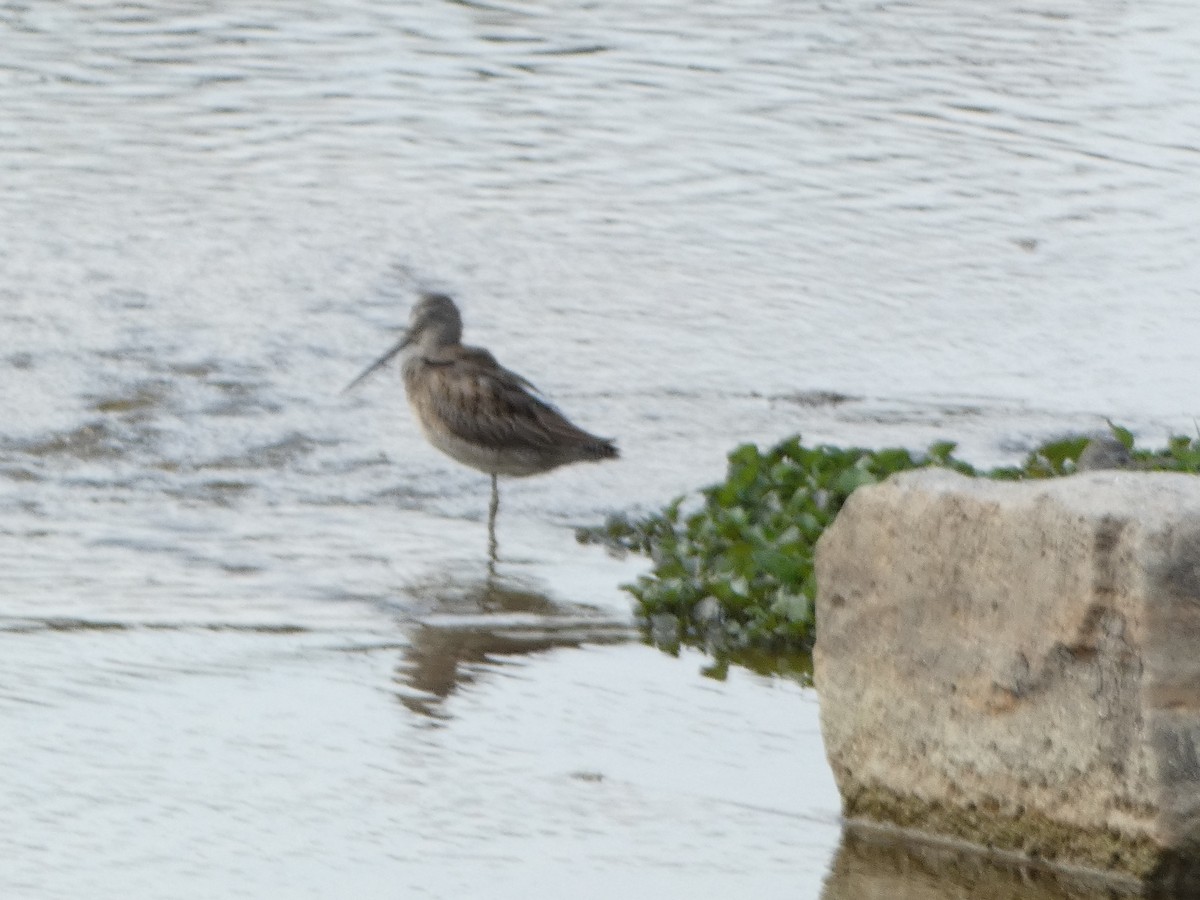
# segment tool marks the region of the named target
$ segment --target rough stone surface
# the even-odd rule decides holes
[[[1102,870],[1192,891],[1200,873],[1200,477],[1164,473],[1098,472],[1045,481],[1010,483],[968,478],[942,470],[923,470],[856,491],[818,544],[815,669],[826,746],[848,818],[883,822],[1073,867]]]

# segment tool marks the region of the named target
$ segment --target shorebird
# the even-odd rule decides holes
[[[463,322],[458,308],[450,297],[439,293],[424,293],[411,312],[409,327],[401,339],[346,386],[347,392],[403,352],[402,373],[407,399],[429,443],[460,463],[491,475],[491,498],[488,521],[489,555],[494,565],[497,554],[495,523],[499,503],[498,476],[522,477],[539,474],[570,463],[618,458],[618,451],[612,440],[598,437],[576,426],[545,400],[528,380],[500,365],[487,349],[462,345]]]

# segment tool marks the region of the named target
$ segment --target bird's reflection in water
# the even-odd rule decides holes
[[[539,653],[558,648],[627,641],[636,637],[636,632],[629,624],[605,616],[593,608],[560,604],[532,589],[489,577],[486,581],[468,585],[444,583],[421,591],[433,604],[413,627],[395,675],[399,700],[412,711],[435,719],[444,717],[441,705],[456,689],[517,656]]]
[[[1140,896],[1133,883],[1116,883],[1083,877],[1073,878],[1039,866],[1010,864],[971,851],[909,843],[887,834],[851,826],[843,831],[842,840],[826,880],[821,900],[964,900],[1119,900]]]

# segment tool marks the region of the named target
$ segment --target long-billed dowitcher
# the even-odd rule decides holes
[[[557,409],[542,399],[530,381],[500,365],[488,350],[461,344],[463,325],[460,313],[452,298],[440,293],[424,293],[411,312],[409,327],[401,339],[348,385],[348,391],[403,351],[402,372],[407,398],[429,443],[457,461],[491,475],[491,497],[488,522],[489,554],[494,564],[496,557],[495,521],[499,503],[498,475],[521,477],[543,473],[566,464],[616,458],[619,454],[612,440],[594,436],[571,423]]]

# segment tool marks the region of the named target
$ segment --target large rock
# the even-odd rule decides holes
[[[968,478],[941,470],[909,472],[855,492],[818,545],[815,669],[826,749],[850,819],[895,825],[930,835],[1172,886],[1200,884],[1200,503],[1200,479],[1187,475],[1105,472],[1018,484]]]

